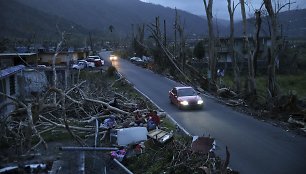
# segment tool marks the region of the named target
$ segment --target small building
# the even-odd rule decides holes
[[[76,62],[78,59],[82,59],[86,57],[87,57],[87,53],[82,51],[74,51],[68,50],[70,51],[63,52],[59,52],[56,57],[55,64],[57,65],[66,66],[70,66],[72,62]],[[39,60],[39,64],[48,65],[52,65],[52,63],[55,53],[53,52],[43,52],[38,54]]]
[[[216,38],[216,47],[215,45],[217,60],[217,67],[223,68],[224,69],[231,68],[232,64],[232,55],[230,51],[229,46],[230,38],[226,37]],[[235,57],[242,71],[247,70],[247,62],[248,62],[247,58],[249,55],[249,53],[245,51],[244,44],[245,37],[235,37],[234,40],[234,45]],[[271,41],[270,38],[266,37],[260,37],[258,42],[260,46],[257,63],[260,65],[262,65],[267,61],[266,59],[268,51],[269,46]],[[253,52],[255,48],[255,46],[253,37],[248,37],[250,51]],[[208,39],[204,39],[204,43],[205,50],[209,50],[208,49],[208,44],[209,40]],[[205,51],[205,57],[208,58],[209,56],[209,52]],[[258,66],[258,68],[264,68],[263,66]]]
[[[0,92],[5,95],[0,95],[0,112],[2,116],[7,115],[15,109],[15,105],[12,102],[12,100],[5,96],[6,95],[10,96],[14,97],[18,97],[20,94],[20,86],[19,82],[21,81],[17,80],[23,75],[23,72],[27,65],[37,64],[37,54],[35,53],[0,53]]]
[[[3,116],[7,115],[13,111],[15,110],[15,104],[7,96],[17,97],[20,95],[20,91],[19,86],[20,88],[19,82],[18,80],[21,75],[22,77],[22,73],[26,66],[22,65],[16,65],[18,66],[13,66],[5,68],[0,70],[0,92],[3,94],[0,94],[0,110],[1,116]]]
[[[38,58],[36,53],[0,53],[0,69],[2,69],[10,67],[19,65],[23,65],[27,66],[30,65],[32,66],[37,65],[38,61]]]

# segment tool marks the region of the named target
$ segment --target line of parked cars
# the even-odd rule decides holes
[[[77,70],[88,68],[100,67],[104,65],[104,59],[101,57],[97,55],[98,56],[89,56],[85,59],[79,60],[74,64],[72,66],[73,69],[79,69]]]

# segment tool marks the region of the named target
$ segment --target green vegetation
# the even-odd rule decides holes
[[[277,81],[279,85],[280,91],[282,95],[286,95],[292,92],[298,96],[298,98],[302,99],[306,97],[306,87],[305,89],[306,83],[306,73],[300,73],[302,74],[294,75],[277,75]],[[258,94],[264,96],[266,95],[267,89],[266,91],[267,85],[267,76],[259,76],[261,77],[256,77],[256,85]],[[224,83],[224,86],[232,88],[234,87],[233,77],[231,75],[227,75],[223,78],[222,79]],[[244,85],[246,77],[241,77],[242,85]]]
[[[204,41],[202,40],[198,42],[195,47],[193,51],[193,54],[196,58],[201,59],[204,57],[205,53],[204,45]]]
[[[283,94],[287,94],[291,91],[296,94],[297,94],[298,98],[302,98],[301,99],[306,97],[306,78],[306,73],[301,73],[303,74],[295,75],[279,75],[278,78],[278,82],[281,87],[281,91]]]
[[[172,123],[168,118],[164,118],[162,124],[162,126],[168,128],[166,129],[174,131],[176,128],[174,124],[173,125],[173,121]]]

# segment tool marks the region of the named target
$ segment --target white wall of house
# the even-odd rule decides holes
[[[40,56],[39,54],[42,63],[47,63],[52,64],[52,60],[54,56],[53,54],[41,54]],[[56,58],[56,63],[58,63],[67,62],[68,58],[67,54],[59,54]]]
[[[28,69],[30,70],[24,70],[23,75],[21,78],[23,79],[22,85],[24,94],[23,93],[24,97],[31,97],[31,94],[34,93],[40,93],[46,90],[48,83],[47,77],[45,71],[39,71]]]
[[[14,74],[9,76],[4,78],[5,79],[1,79],[1,87],[0,89],[4,91],[0,91],[4,93],[6,93],[5,94],[16,98],[19,94],[19,87],[17,81],[17,74]],[[10,113],[15,110],[15,105],[13,104],[11,99],[1,96],[0,105],[1,105],[5,106],[0,110],[1,116],[5,116],[9,114]]]
[[[69,63],[70,61],[74,61],[78,60],[78,54],[76,53],[61,53],[57,55],[56,60],[56,64],[63,63]],[[45,54],[43,53],[39,55],[40,59],[40,62],[43,63],[47,63],[52,64],[52,60],[54,56],[54,54]]]

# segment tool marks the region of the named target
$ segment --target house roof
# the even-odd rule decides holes
[[[29,56],[36,55],[36,53],[0,53],[0,57],[15,56]]]
[[[20,71],[24,69],[26,67],[23,65],[16,65],[18,66],[14,66],[1,70],[0,71],[0,79],[2,79],[13,74],[15,74]]]

